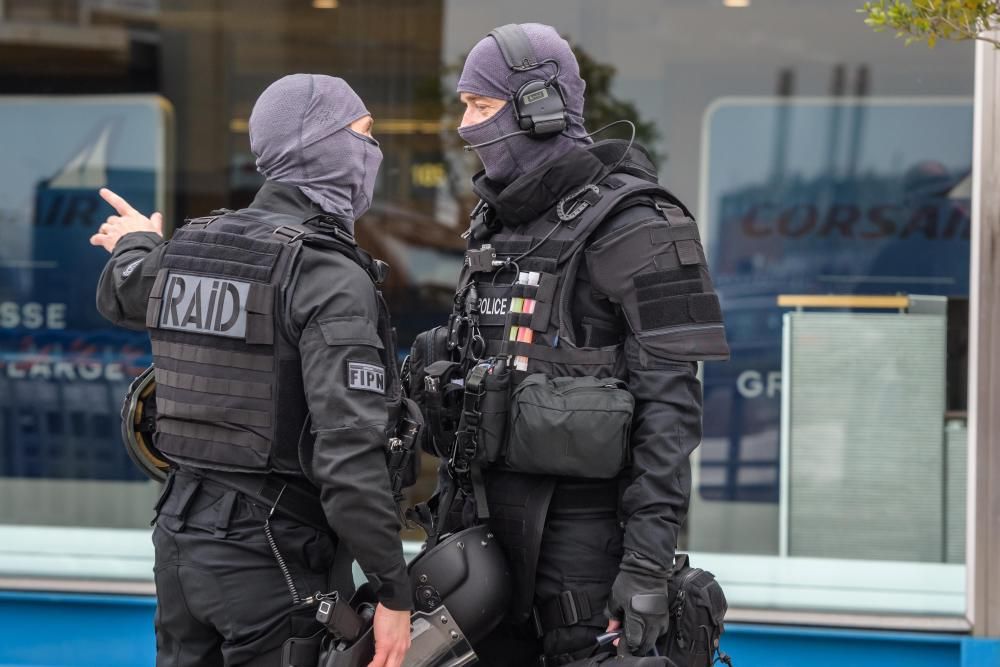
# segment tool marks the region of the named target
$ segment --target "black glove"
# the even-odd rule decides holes
[[[628,649],[633,655],[644,656],[651,651],[657,639],[667,632],[669,625],[668,583],[670,573],[652,561],[634,552],[627,552],[623,558],[619,573],[614,582],[608,604],[608,611],[611,618],[623,621],[624,636]]]

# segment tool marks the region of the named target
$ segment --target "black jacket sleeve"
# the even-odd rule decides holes
[[[302,364],[303,383],[315,437],[310,460],[302,461],[307,473],[320,490],[326,518],[340,539],[344,542],[374,586],[380,601],[390,609],[410,609],[412,602],[395,508],[385,461],[387,435],[386,374],[379,352],[382,346],[377,334],[378,308],[374,285],[365,272],[354,262],[338,252],[303,247],[295,282],[286,298]],[[352,371],[374,367],[382,368],[383,380],[381,393],[377,382],[359,381]]]
[[[635,398],[632,440],[632,480],[624,495],[622,508],[626,521],[624,549],[657,564],[664,573],[671,568],[681,526],[687,514],[691,489],[690,455],[702,438],[702,395],[696,361],[728,358],[728,350],[719,306],[693,222],[674,206],[661,211],[641,205],[617,221],[605,223],[609,230],[586,251],[587,268],[595,289],[619,306],[626,321],[625,355],[629,387]]]
[[[166,244],[159,235],[151,232],[132,232],[120,238],[98,281],[96,306],[99,312],[107,319],[116,325],[136,330],[144,330],[148,297],[153,285]]]

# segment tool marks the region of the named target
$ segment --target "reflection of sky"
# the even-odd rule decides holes
[[[779,136],[778,120],[782,109],[772,101],[760,104],[739,100],[718,104],[707,120],[708,155],[707,208],[701,212],[704,219],[714,221],[720,197],[727,193],[768,182],[780,145],[786,145],[784,181],[811,180],[821,176],[846,176],[851,152],[856,149],[855,174],[901,175],[904,170],[921,161],[934,160],[952,171],[968,168],[971,160],[971,137],[972,109],[968,100],[935,101],[927,100],[914,103],[876,102],[860,105],[788,104],[783,137]],[[856,142],[852,135],[855,118],[859,126]],[[828,144],[834,146],[831,154],[827,149]],[[839,112],[839,125],[834,125]]]
[[[7,209],[30,207],[37,182],[51,177],[92,140],[108,122],[116,123],[109,149],[109,165],[118,169],[156,171],[159,163],[163,112],[157,97],[104,96],[101,102],[72,97],[5,98],[0,105],[0,175],[0,208]]]

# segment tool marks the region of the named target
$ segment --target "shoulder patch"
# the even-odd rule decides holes
[[[385,395],[385,371],[383,367],[373,364],[358,362],[348,362],[348,388],[353,390],[364,391],[381,394]]]
[[[123,279],[128,278],[138,265],[142,262],[144,258],[139,259],[135,260],[126,266],[123,270],[121,276]]]

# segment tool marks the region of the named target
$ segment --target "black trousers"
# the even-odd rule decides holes
[[[283,643],[289,638],[311,636],[322,628],[314,619],[314,611],[293,605],[291,593],[266,537],[264,528],[267,511],[238,493],[216,483],[183,473],[175,473],[161,501],[153,535],[155,558],[157,667],[236,667],[279,667]],[[305,598],[318,591],[326,591],[334,554],[334,540],[326,533],[276,514],[270,520],[272,534],[300,597]]]
[[[503,624],[476,648],[482,664],[491,667],[537,665],[539,656],[543,654],[553,659],[553,663],[564,663],[588,653],[595,645],[595,638],[607,628],[608,619],[604,612],[613,582],[617,575],[622,555],[623,531],[619,524],[615,506],[603,511],[596,510],[564,513],[550,511],[546,519],[538,562],[534,596],[535,604],[539,605],[566,591],[585,593],[590,601],[592,614],[575,625],[551,629],[539,638],[532,622],[520,625]]]

